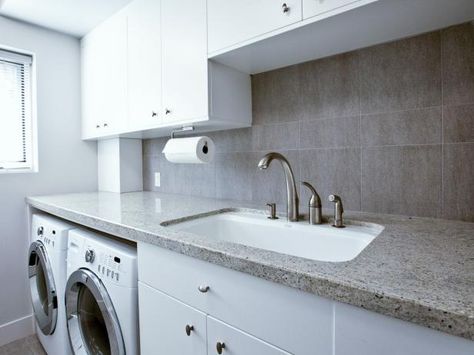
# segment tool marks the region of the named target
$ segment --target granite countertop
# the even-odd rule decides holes
[[[466,338],[474,340],[474,223],[434,219],[363,213],[345,213],[345,219],[375,223],[386,227],[381,234],[353,260],[339,263],[315,261],[222,241],[216,241],[204,237],[177,231],[165,226],[168,221],[235,208],[249,209],[262,207],[241,202],[148,192],[122,194],[98,192],[35,197],[27,197],[27,203],[36,208],[73,222],[129,240],[145,242],[318,295]]]

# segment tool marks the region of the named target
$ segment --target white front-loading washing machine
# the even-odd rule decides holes
[[[74,230],[69,235],[67,266],[68,279],[65,294],[67,325],[70,343],[75,354],[108,354],[115,355],[130,354],[139,354],[138,323],[138,304],[136,247],[87,230]]]
[[[31,228],[31,242],[28,255],[28,273],[33,309],[36,321],[36,333],[45,351],[50,355],[63,354],[71,354],[66,327],[64,296],[66,281],[66,260],[68,240],[68,233],[75,226],[45,214],[33,214]]]

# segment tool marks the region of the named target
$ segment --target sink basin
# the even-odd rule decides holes
[[[348,261],[356,257],[383,230],[383,226],[367,223],[350,223],[344,228],[335,228],[328,224],[318,225],[309,225],[307,221],[289,222],[285,219],[270,220],[264,214],[241,212],[227,212],[174,224],[169,227],[175,230],[188,232],[217,240],[230,242],[319,261],[339,262]]]

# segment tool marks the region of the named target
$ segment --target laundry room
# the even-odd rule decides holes
[[[474,0],[40,0],[0,0],[0,323],[0,355],[474,355]]]

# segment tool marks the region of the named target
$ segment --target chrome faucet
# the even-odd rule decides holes
[[[329,201],[334,203],[334,222],[333,227],[339,228],[343,228],[345,227],[343,223],[343,216],[342,218],[343,212],[344,212],[341,198],[337,195],[330,195],[328,198]]]
[[[297,191],[293,172],[290,165],[288,161],[284,156],[276,152],[272,152],[267,154],[259,161],[258,166],[259,169],[264,170],[268,168],[271,163],[274,159],[280,161],[284,171],[285,175],[287,191],[287,208],[288,220],[293,222],[298,221],[299,217],[299,200]]]

